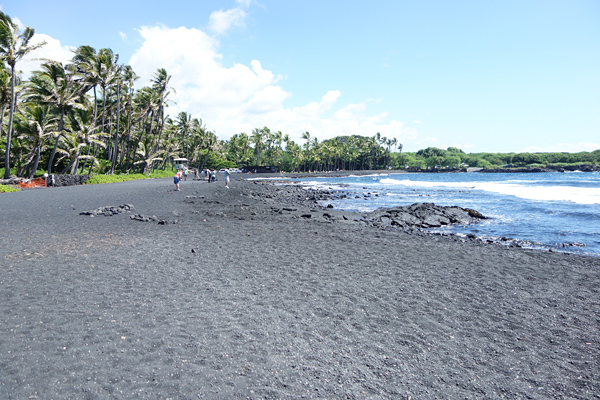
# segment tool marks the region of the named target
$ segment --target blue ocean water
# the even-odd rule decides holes
[[[474,209],[491,218],[479,224],[449,227],[436,230],[463,234],[474,233],[480,238],[497,239],[503,237],[528,241],[531,248],[552,248],[556,250],[600,256],[600,172],[576,172],[558,173],[425,173],[379,174],[338,178],[333,177],[298,179],[303,185],[350,192],[349,196],[344,199],[329,201],[335,208],[366,212],[382,207],[391,207],[422,202],[431,202],[439,205],[464,207]]]

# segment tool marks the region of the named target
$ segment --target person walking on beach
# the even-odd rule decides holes
[[[179,185],[183,171],[182,169],[179,169],[175,175],[174,178],[174,183],[176,187],[176,191],[180,191],[180,189]]]
[[[226,188],[229,188],[228,183],[229,185],[230,177],[230,173],[229,169],[226,168],[224,171],[224,175],[225,183]]]
[[[210,173],[210,178],[209,182],[215,182],[216,180],[216,170],[212,170]]]
[[[186,167],[183,172],[184,180],[185,181],[187,181],[188,171],[188,170]]]

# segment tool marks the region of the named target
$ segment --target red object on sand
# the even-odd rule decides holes
[[[19,186],[22,188],[46,187],[47,187],[45,178],[35,178],[28,182],[19,182]]]

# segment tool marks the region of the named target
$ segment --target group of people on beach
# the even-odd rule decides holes
[[[174,183],[176,187],[176,192],[181,190],[179,185],[182,179],[187,182],[188,168],[179,168],[174,177]],[[216,170],[205,169],[205,174],[209,183],[216,181]],[[230,173],[229,169],[224,169],[224,173],[225,187],[229,189]],[[200,177],[198,169],[194,169],[194,180],[200,180]]]

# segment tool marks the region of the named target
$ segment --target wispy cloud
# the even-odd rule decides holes
[[[234,28],[244,28],[247,15],[246,11],[252,1],[249,0],[238,0],[238,6],[228,10],[220,10],[212,12],[209,18],[209,30],[218,35],[223,35],[231,29]]]
[[[32,71],[37,70],[42,62],[49,60],[58,61],[63,63],[67,63],[72,59],[74,47],[68,46],[63,46],[59,40],[55,39],[48,35],[35,33],[30,43],[33,44],[37,44],[45,41],[47,43],[33,52],[17,64],[18,69],[22,71],[24,79],[28,79]]]

